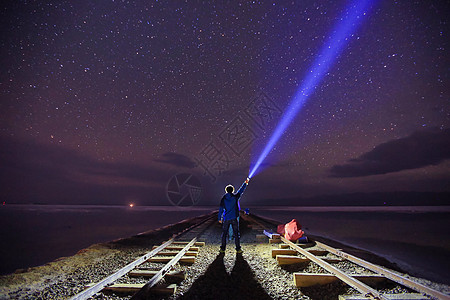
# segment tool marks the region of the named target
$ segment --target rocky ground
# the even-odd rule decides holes
[[[176,293],[167,299],[337,299],[339,294],[353,294],[357,292],[342,283],[338,282],[319,287],[298,289],[293,282],[293,272],[325,272],[321,268],[312,263],[280,267],[271,256],[271,249],[279,247],[266,241],[256,241],[256,235],[261,229],[253,229],[242,219],[241,224],[243,253],[237,256],[232,242],[228,247],[225,254],[219,254],[220,236],[220,225],[216,223],[207,229],[199,239],[206,241],[206,245],[202,247],[195,263],[191,266],[177,265],[175,270],[184,270],[187,274],[187,279],[178,284]],[[66,299],[83,290],[83,286],[100,280],[124,266],[131,261],[148,252],[151,246],[159,244],[176,233],[196,222],[198,219],[185,221],[137,236],[108,243],[95,245],[81,251],[75,256],[60,259],[40,267],[17,271],[13,274],[0,277],[0,299]],[[369,253],[351,249],[344,249],[372,262],[395,268],[386,261]],[[450,293],[450,286],[430,282],[422,279],[413,278],[421,283],[446,293]],[[344,262],[339,266],[351,274],[368,272],[358,266],[348,262]],[[407,290],[394,284],[387,284],[380,288],[386,293],[401,293]],[[94,299],[127,299],[131,296],[110,294],[97,294]],[[155,263],[146,263],[145,267],[157,269],[162,266]],[[145,278],[130,279],[134,282],[146,282]],[[330,245],[333,241],[324,241]],[[131,280],[123,277],[122,281]]]

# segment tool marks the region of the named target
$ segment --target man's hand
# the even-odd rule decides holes
[[[245,181],[246,184],[248,184],[250,179],[248,177]]]
[[[221,224],[222,224],[222,220],[217,221]]]

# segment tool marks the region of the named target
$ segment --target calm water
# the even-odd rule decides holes
[[[450,240],[448,232],[450,228],[450,207],[329,207],[325,208],[311,207],[252,207],[251,212],[286,223],[295,217],[300,222],[307,233],[330,238],[338,241],[374,252],[396,263],[411,274],[450,284]],[[73,255],[79,250],[92,244],[130,236],[199,215],[211,212],[217,207],[197,207],[186,209],[171,207],[141,207],[95,206],[48,206],[26,205],[8,205],[0,207],[0,236],[2,243],[0,250],[0,272],[4,274],[12,272],[17,269],[40,265],[60,257]]]
[[[211,212],[212,208],[195,208],[188,210],[172,207],[140,207],[100,206],[63,206],[31,205],[8,205],[0,207],[0,236],[2,243],[0,250],[0,274],[10,273],[19,268],[25,268],[44,264],[57,258],[73,255],[80,250],[96,243],[105,242],[120,238],[127,237],[193,217]]]
[[[300,222],[307,233],[329,238],[350,245],[373,252],[395,263],[410,274],[443,283],[450,284],[450,237],[449,233],[450,225],[450,207],[329,207],[325,208],[313,207],[280,207],[271,209],[263,208],[253,208],[253,211],[259,215],[279,220],[285,223],[295,218]]]

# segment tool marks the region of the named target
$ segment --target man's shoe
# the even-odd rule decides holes
[[[243,250],[240,248],[236,250],[236,253],[239,254],[243,253]]]

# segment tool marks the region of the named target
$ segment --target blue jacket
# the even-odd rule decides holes
[[[219,221],[221,220],[225,221],[235,219],[239,216],[240,207],[239,203],[239,199],[245,190],[248,184],[244,182],[236,194],[231,193],[227,193],[222,197],[220,205],[218,217]]]

